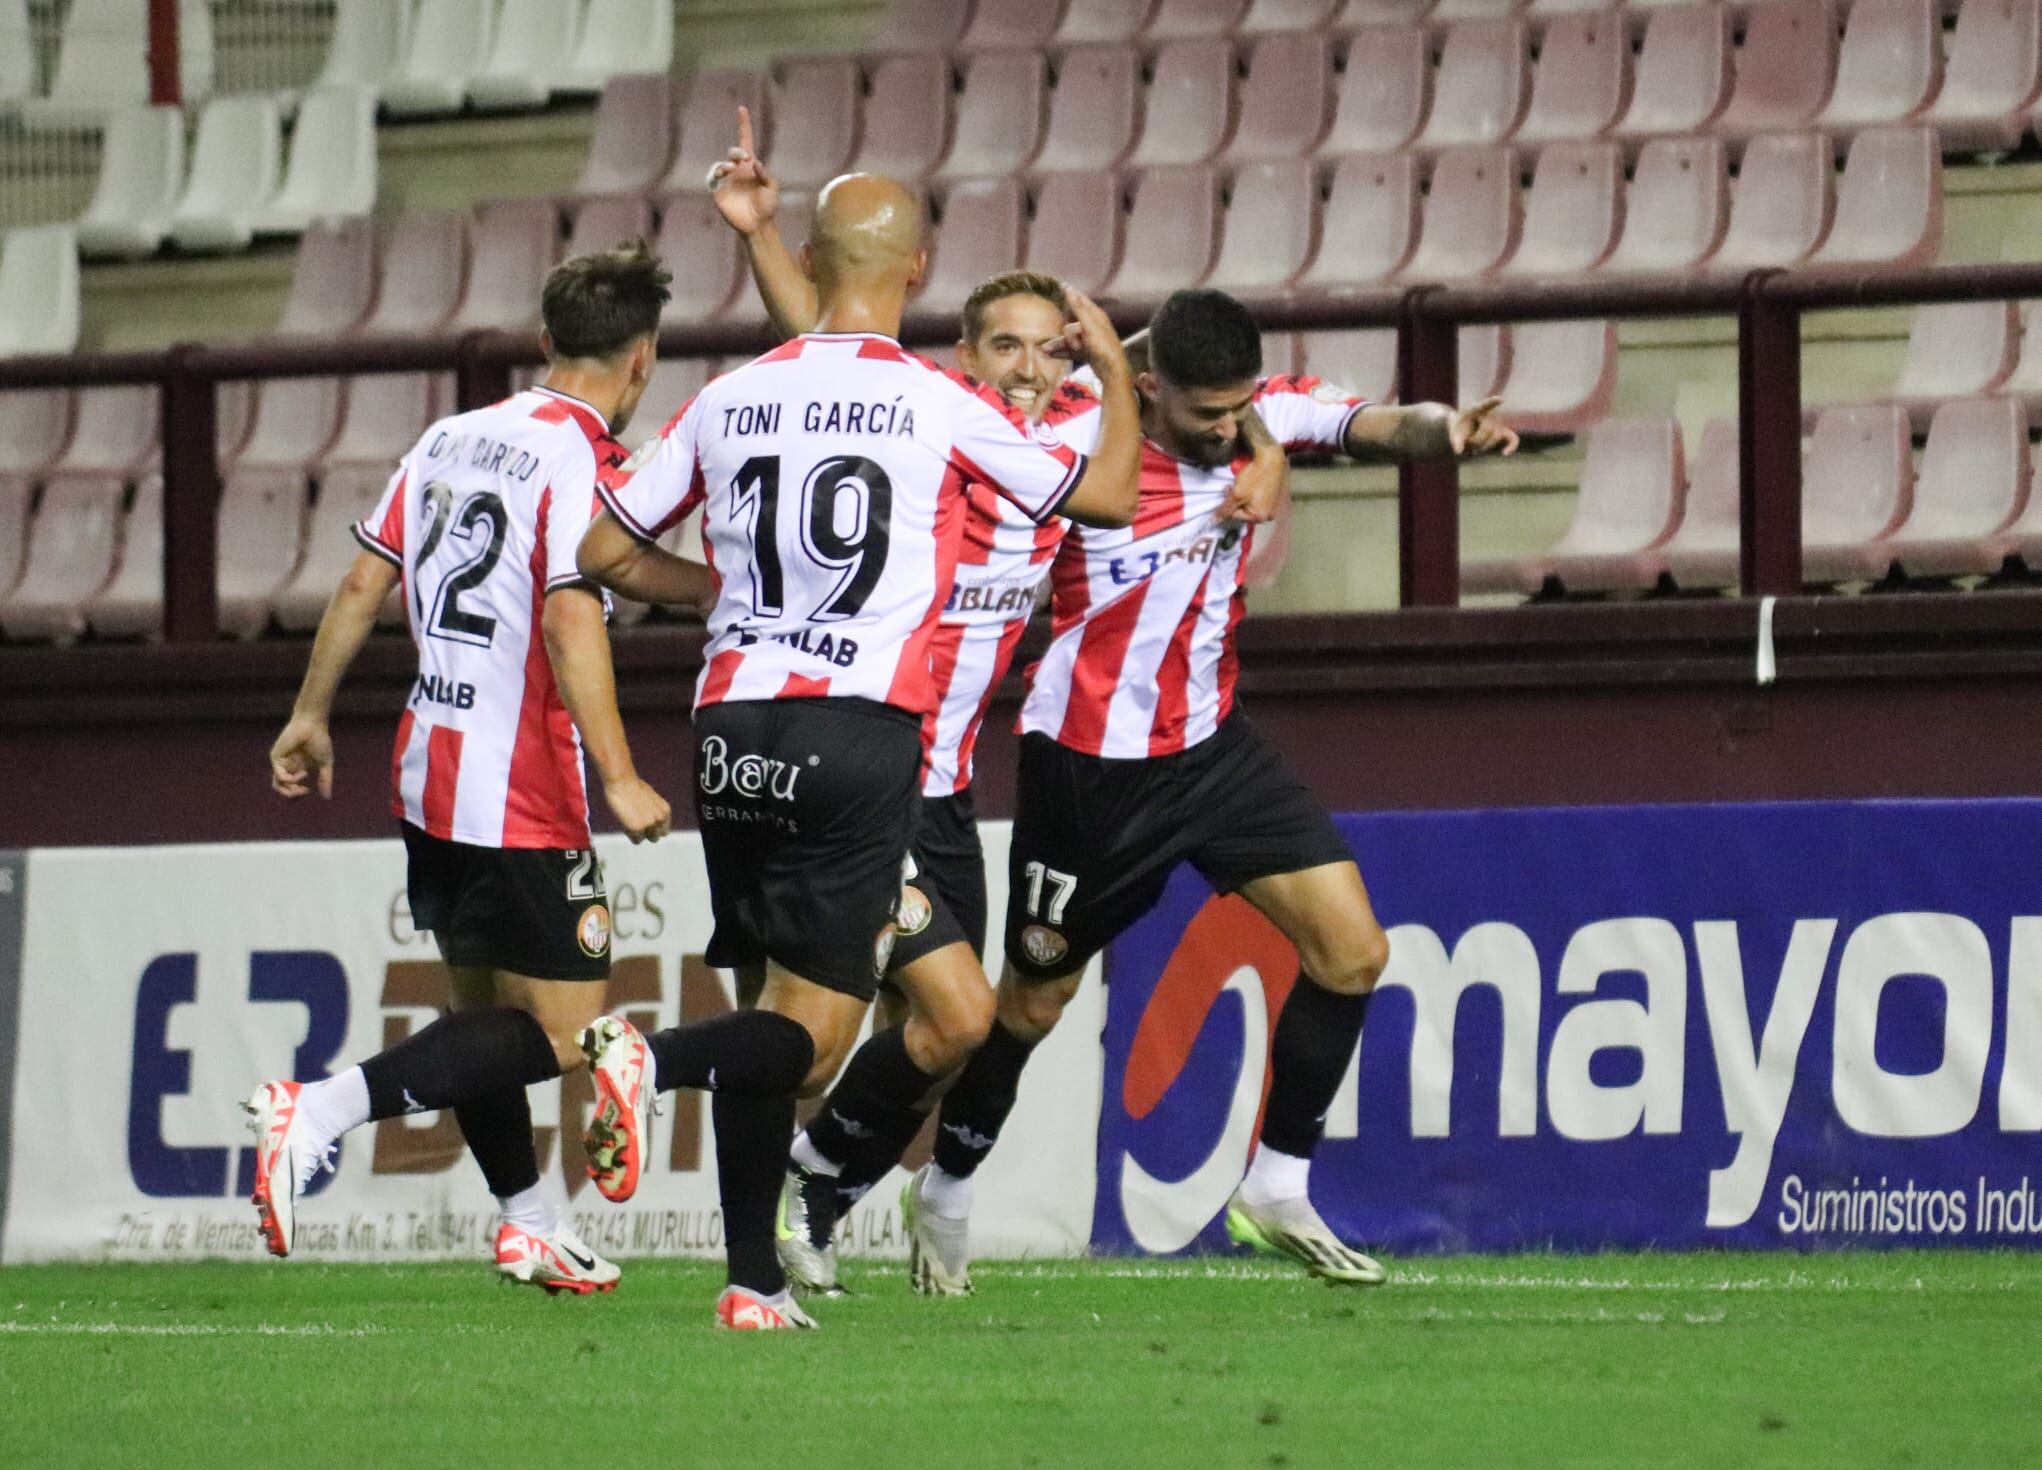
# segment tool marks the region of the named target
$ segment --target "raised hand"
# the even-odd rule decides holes
[[[738,106],[738,145],[730,149],[725,159],[712,166],[708,178],[715,203],[726,221],[741,235],[755,234],[776,216],[779,199],[779,186],[756,153],[754,130],[748,107]]]

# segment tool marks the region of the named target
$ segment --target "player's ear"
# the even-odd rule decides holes
[[[555,355],[554,343],[549,330],[542,326],[539,336],[539,344],[542,354],[549,363],[554,359]]]
[[[922,283],[926,276],[928,263],[928,253],[926,248],[918,248],[911,259],[907,283],[911,290]]]
[[[974,344],[968,339],[960,338],[955,347],[955,353],[960,369],[968,376],[976,379],[981,377]]]
[[[797,252],[797,261],[803,276],[812,281],[815,279],[814,259],[812,246],[805,240]]]
[[[632,368],[633,381],[640,386],[647,385],[656,368],[657,356],[657,333],[648,333],[640,337],[634,349]]]
[[[1137,374],[1135,384],[1141,395],[1151,400],[1158,398],[1160,386],[1159,381],[1153,371],[1143,370]]]

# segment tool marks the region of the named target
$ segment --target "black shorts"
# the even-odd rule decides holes
[[[1236,712],[1208,740],[1172,756],[1112,760],[1074,752],[1039,732],[1022,737],[1010,866],[1005,945],[1007,960],[1026,978],[1049,979],[1075,972],[1155,904],[1178,861],[1188,861],[1222,894],[1256,879],[1353,859],[1317,796],[1295,778],[1244,715]]]
[[[414,927],[435,933],[444,960],[451,966],[492,968],[546,980],[604,981],[610,976],[611,919],[601,866],[592,850],[487,848],[438,838],[407,822],[400,825],[408,856],[408,896]]]
[[[894,970],[958,941],[969,944],[974,954],[983,956],[987,924],[987,897],[984,857],[969,789],[948,797],[923,797],[911,854],[914,867],[903,889],[899,933],[890,967]]]
[[[890,959],[905,866],[920,800],[920,725],[907,712],[861,699],[817,698],[716,704],[696,714],[695,800],[710,884],[715,929],[705,957],[714,965],[732,969],[771,960],[805,979],[862,999],[871,1000]]]

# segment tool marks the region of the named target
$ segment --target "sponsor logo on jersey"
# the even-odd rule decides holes
[[[908,884],[902,888],[897,913],[897,929],[901,936],[915,936],[925,931],[933,920],[933,907],[928,897],[920,889]]]
[[[606,905],[597,902],[584,910],[576,926],[577,941],[584,952],[591,957],[600,957],[608,952],[611,935],[611,918]]]
[[[1032,963],[1044,966],[1053,964],[1064,958],[1068,951],[1068,942],[1062,935],[1044,925],[1032,924],[1024,928],[1021,936],[1022,948]]]
[[[769,796],[777,800],[791,802],[795,797],[796,786],[802,767],[782,760],[748,753],[732,757],[723,736],[710,736],[702,742],[698,759],[698,784],[705,795],[716,796],[728,790],[741,797],[754,798]],[[810,756],[809,765],[820,765],[820,756]]]

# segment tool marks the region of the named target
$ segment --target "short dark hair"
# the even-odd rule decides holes
[[[542,290],[542,319],[557,357],[608,359],[627,347],[635,338],[658,331],[662,309],[670,298],[671,274],[642,238],[603,251],[571,257],[552,269]]]
[[[1069,321],[1069,308],[1062,284],[1056,277],[1038,272],[1016,270],[994,276],[980,283],[967,298],[962,309],[962,335],[965,341],[976,341],[984,329],[986,312],[995,301],[1019,295],[1034,295],[1054,305]]]
[[[1152,316],[1149,325],[1150,360],[1158,376],[1176,386],[1191,388],[1226,387],[1259,377],[1262,366],[1261,332],[1245,306],[1227,293],[1210,289],[1186,289],[1173,292]]]

